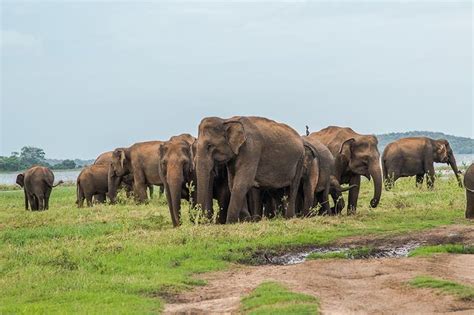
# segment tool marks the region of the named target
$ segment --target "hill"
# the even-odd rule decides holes
[[[423,136],[435,139],[444,139],[448,140],[455,154],[474,154],[474,139],[449,135],[440,132],[420,131],[408,131],[410,132],[396,133],[390,133],[386,134],[376,135],[378,139],[379,143],[379,149],[381,153],[387,144],[393,141],[397,140],[401,138],[412,137],[419,137]]]

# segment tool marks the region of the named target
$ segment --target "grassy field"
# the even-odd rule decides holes
[[[394,234],[452,224],[473,224],[464,220],[465,195],[454,179],[448,180],[438,180],[434,191],[415,188],[414,179],[400,180],[393,191],[383,193],[380,206],[374,210],[368,207],[372,192],[371,183],[363,182],[357,215],[286,220],[280,219],[226,226],[206,224],[193,225],[186,220],[188,207],[183,205],[184,225],[176,230],[172,227],[164,198],[154,198],[147,206],[130,203],[115,205],[99,205],[92,208],[76,209],[75,204],[75,187],[61,187],[54,190],[48,212],[29,212],[24,210],[22,191],[0,191],[0,313],[143,313],[158,312],[164,308],[164,297],[176,292],[204,284],[202,280],[196,280],[192,275],[227,268],[231,263],[251,262],[255,251],[266,249],[282,249],[302,245],[322,245],[347,236],[377,234]]]

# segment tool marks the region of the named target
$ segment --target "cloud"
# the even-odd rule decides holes
[[[0,41],[0,47],[3,49],[17,49],[34,50],[39,50],[42,46],[42,40],[36,36],[31,34],[23,33],[13,30],[1,30]]]

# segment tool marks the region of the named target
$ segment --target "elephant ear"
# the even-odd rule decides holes
[[[436,153],[441,157],[442,157],[445,155],[447,155],[448,150],[447,145],[447,141],[439,140],[435,142]]]
[[[168,151],[168,146],[167,148],[166,144],[161,144],[159,147],[158,151],[159,155],[159,158],[162,159],[166,153],[167,149]]]
[[[350,159],[352,155],[353,147],[354,142],[355,144],[355,139],[353,138],[351,138],[343,142],[338,153]]]
[[[241,121],[237,120],[231,120],[224,122],[224,123],[226,135],[226,138],[233,153],[237,155],[239,152],[240,148],[242,145],[246,140],[245,130],[243,125]]]
[[[124,162],[126,158],[125,150],[123,149],[116,149],[113,154],[117,157],[119,158],[120,164],[123,169],[124,166]]]
[[[24,187],[24,174],[22,173],[20,174],[18,174],[16,179],[16,183],[22,187]]]

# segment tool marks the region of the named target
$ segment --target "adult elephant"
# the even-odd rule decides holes
[[[474,164],[471,164],[467,170],[466,171],[464,178],[464,186],[466,190],[466,195],[467,201],[466,208],[465,217],[469,219],[474,219]]]
[[[216,165],[226,164],[228,172],[229,186],[231,193],[226,222],[231,223],[237,222],[247,200],[246,196],[251,187],[272,188],[280,188],[289,186],[288,206],[286,210],[286,217],[291,219],[295,214],[295,200],[301,176],[304,151],[303,141],[296,131],[287,125],[264,118],[238,116],[228,119],[213,117],[204,118],[199,125],[199,135],[197,143],[196,169],[197,177],[197,198],[203,209],[210,209],[209,194],[211,173]]]
[[[187,133],[182,135],[173,137],[159,146],[158,154],[159,166],[159,172],[164,185],[168,204],[173,225],[175,227],[180,224],[180,219],[181,199],[184,198],[190,200],[189,192],[186,185],[196,181],[194,173],[194,160],[192,146],[196,139]]]
[[[124,176],[131,174],[133,175],[133,189],[136,200],[140,203],[146,202],[148,199],[146,188],[151,185],[163,185],[159,172],[159,163],[158,154],[159,146],[164,143],[161,141],[150,141],[137,143],[127,148],[118,148],[113,151],[112,158],[108,173],[108,187],[109,197],[112,203],[116,202],[117,190]]]
[[[326,146],[335,158],[335,170],[336,178],[340,184],[350,184],[349,197],[347,209],[349,215],[356,212],[357,205],[360,188],[361,176],[372,179],[374,184],[374,195],[370,202],[370,206],[374,208],[379,204],[382,190],[382,173],[380,165],[380,154],[377,147],[378,141],[376,137],[372,135],[362,135],[357,133],[350,128],[346,128],[334,126],[330,126],[317,132],[312,133],[307,137],[316,139]]]
[[[435,140],[427,137],[411,137],[397,140],[387,145],[382,156],[382,163],[385,185],[387,190],[391,189],[395,181],[401,177],[416,176],[416,181],[417,185],[422,185],[425,174],[427,174],[427,184],[429,188],[433,188],[435,180],[434,162],[441,163],[446,163],[451,166],[460,186],[462,185],[454,155],[448,141],[444,139]]]
[[[17,175],[16,182],[19,185],[24,189],[24,193],[25,209],[28,210],[30,204],[31,210],[45,210],[49,209],[49,201],[52,189],[53,188],[63,183],[63,181],[59,181],[56,185],[53,185],[54,181],[54,174],[49,168],[40,166],[35,166],[22,173]]]

